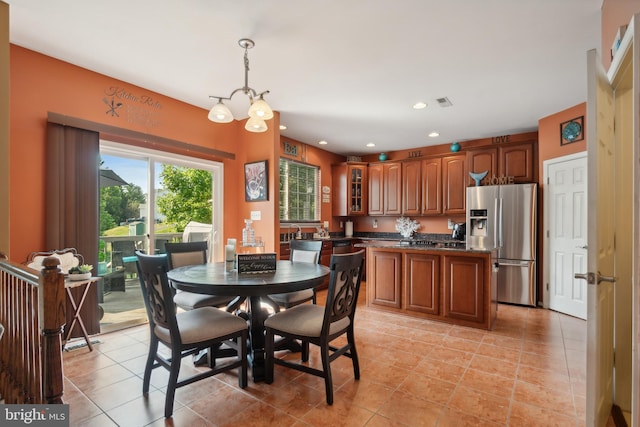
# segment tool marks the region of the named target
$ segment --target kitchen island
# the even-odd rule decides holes
[[[447,247],[441,244],[425,245],[408,245],[395,241],[367,241],[354,246],[366,248],[367,270],[367,306],[393,312],[465,326],[490,330],[497,315],[497,268],[495,251],[477,250],[469,250],[459,247]]]

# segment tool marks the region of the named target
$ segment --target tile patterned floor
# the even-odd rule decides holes
[[[99,336],[102,342],[90,353],[86,348],[64,353],[65,390],[64,399],[70,405],[71,426],[228,426],[235,425],[264,426],[439,426],[583,426],[585,422],[585,352],[586,322],[548,310],[500,305],[495,329],[490,332],[390,314],[366,307],[362,297],[356,313],[356,336],[361,368],[361,379],[355,382],[350,360],[343,357],[332,363],[335,392],[334,406],[326,406],[322,379],[276,366],[274,384],[252,383],[244,390],[237,388],[237,377],[233,374],[222,375],[195,383],[177,390],[173,418],[164,420],[163,412],[167,373],[159,368],[153,371],[149,396],[142,397],[142,377],[148,344],[148,326],[139,326]],[[183,363],[183,372],[196,370],[188,358]],[[313,352],[310,363],[319,364],[318,352]],[[286,358],[299,355],[283,354]]]

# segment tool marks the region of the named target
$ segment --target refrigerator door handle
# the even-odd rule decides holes
[[[503,247],[503,225],[502,198],[497,198],[496,201],[497,222],[496,233],[497,231],[497,240],[496,240],[498,249]]]
[[[499,199],[497,198],[495,199],[494,200],[494,212],[496,212],[496,219],[493,232],[494,236],[493,241],[494,241],[494,245],[497,249],[498,248],[500,247],[500,243],[498,239],[498,228],[500,227],[501,221],[500,217],[499,216]]]
[[[512,262],[501,260],[499,260],[498,263],[501,266],[509,266],[524,267],[528,267],[530,261],[522,261]]]

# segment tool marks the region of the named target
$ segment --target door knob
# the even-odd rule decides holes
[[[601,272],[595,273],[587,272],[589,273],[578,273],[574,274],[574,278],[586,280],[588,284],[593,285],[599,284],[602,282],[615,283],[617,279],[613,276],[604,276],[599,273]]]
[[[576,246],[576,248],[587,250],[588,248],[588,246],[587,245],[583,245],[581,246]]]
[[[576,273],[573,278],[586,280],[588,284],[595,284],[595,274],[593,273]]]
[[[599,284],[602,282],[614,283],[617,281],[616,280],[615,276],[604,276],[599,273],[601,272],[598,272],[597,275],[597,283]]]

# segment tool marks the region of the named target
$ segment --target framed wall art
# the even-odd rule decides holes
[[[580,116],[560,124],[560,145],[564,145],[579,141],[584,140],[584,116]]]
[[[249,202],[260,201],[264,201],[268,200],[268,165],[267,160],[250,163],[246,163],[244,167],[245,181],[245,200]]]

